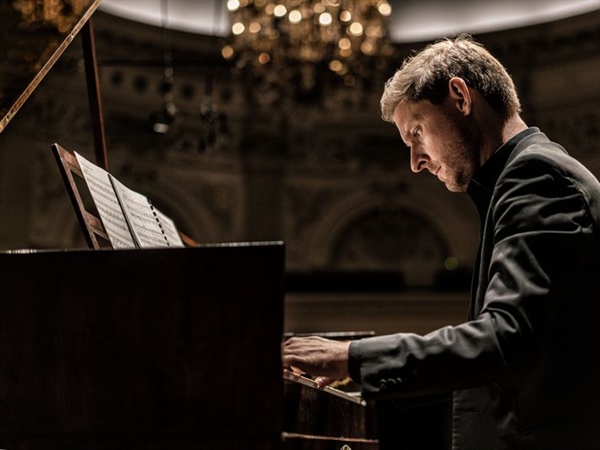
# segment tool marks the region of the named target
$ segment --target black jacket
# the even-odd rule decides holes
[[[457,326],[448,326],[423,336],[405,333],[369,338],[352,343],[350,349],[350,375],[362,384],[365,398],[399,397],[453,391],[453,448],[461,450],[522,449],[571,449],[600,448],[600,183],[588,170],[535,128],[529,128],[501,146],[475,175],[468,190],[481,215],[482,237],[474,275],[469,320]]]

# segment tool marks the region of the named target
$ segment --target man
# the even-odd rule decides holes
[[[447,326],[423,336],[407,333],[373,337],[351,342],[338,342],[314,337],[289,339],[282,347],[283,365],[312,375],[320,386],[347,376],[362,384],[364,397],[373,399],[453,392],[453,418],[452,445],[454,449],[571,449],[600,448],[600,185],[595,177],[536,128],[529,128],[520,117],[520,104],[513,82],[501,64],[480,45],[467,36],[436,42],[406,61],[386,85],[381,101],[383,119],[394,123],[410,151],[411,168],[415,173],[426,169],[454,192],[468,192],[481,216],[481,243],[475,269],[468,321],[456,326]]]

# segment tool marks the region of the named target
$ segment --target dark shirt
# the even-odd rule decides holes
[[[519,142],[525,137],[539,131],[539,128],[531,127],[517,134],[497,149],[487,162],[476,172],[469,184],[467,191],[477,208],[482,224],[487,214],[497,180],[504,168],[509,157]]]

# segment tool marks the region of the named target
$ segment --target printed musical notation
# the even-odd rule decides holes
[[[182,246],[181,240],[172,220],[168,219],[167,216],[160,212],[152,205],[147,197],[126,187],[114,177],[111,177],[115,192],[120,201],[133,234],[140,247],[158,247],[175,245]]]
[[[106,171],[90,162],[80,155],[75,153],[84,177],[110,240],[113,248],[140,248],[173,246],[178,247],[184,246],[174,222],[167,216],[154,207],[146,196],[130,189]]]
[[[79,164],[101,219],[111,242],[113,248],[135,248],[136,246],[128,226],[121,207],[113,189],[108,172],[93,164],[76,153]]]

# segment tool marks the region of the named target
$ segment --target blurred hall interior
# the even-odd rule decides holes
[[[600,3],[582,2],[584,9],[562,12],[568,17],[509,22],[498,24],[494,31],[486,31],[485,7],[469,7],[468,2],[444,2],[461,11],[472,10],[466,21],[464,13],[455,24],[448,12],[437,29],[432,25],[440,16],[427,1],[407,11],[402,1],[394,2],[387,29],[393,48],[384,65],[368,68],[367,77],[349,87],[325,74],[316,74],[312,87],[301,90],[288,79],[266,87],[248,76],[236,77],[235,66],[220,55],[227,39],[225,2],[202,2],[204,11],[187,12],[188,19],[205,27],[197,31],[175,26],[183,8],[196,2],[170,1],[135,1],[103,2],[93,19],[110,172],[126,185],[148,196],[186,233],[201,243],[283,240],[286,246],[286,332],[364,330],[425,332],[440,325],[461,321],[466,310],[470,274],[479,233],[476,215],[467,197],[448,193],[432,176],[411,174],[406,152],[393,126],[379,119],[378,102],[384,84],[404,57],[427,42],[452,32],[470,32],[496,54],[513,76],[521,96],[525,118],[582,160],[596,175],[600,174]],[[55,142],[93,159],[93,148],[81,51],[77,37],[0,136],[0,249],[46,249],[86,247],[83,237],[49,147]],[[151,123],[165,108],[165,85],[168,80],[174,114],[166,132],[156,133]],[[113,8],[117,5],[145,6],[158,17],[143,22]],[[501,2],[508,17],[517,3],[542,5],[538,2]],[[165,79],[165,63],[172,69],[170,79]],[[418,22],[419,11],[430,27]],[[549,6],[577,3],[554,1]]]
[[[376,61],[353,59],[355,76],[338,76],[328,64],[292,62],[269,71],[269,61],[255,67],[222,56],[232,41],[226,1],[146,0],[104,0],[93,16],[94,32],[109,169],[123,184],[149,197],[183,232],[202,244],[284,241],[285,249],[284,331],[288,333],[330,333],[354,331],[382,334],[398,331],[422,333],[464,320],[468,308],[470,278],[478,243],[479,223],[468,196],[451,194],[432,176],[411,173],[407,153],[394,126],[379,119],[379,100],[384,84],[407,55],[438,38],[464,32],[472,34],[498,57],[512,75],[520,94],[526,123],[540,128],[600,177],[600,0],[473,1],[389,1],[393,11],[386,20],[388,41]],[[86,249],[86,242],[51,151],[54,142],[94,160],[94,145],[80,35],[75,38],[9,124],[0,133],[0,251],[31,249]],[[0,55],[5,60],[10,51],[4,35]],[[5,21],[8,2],[3,3],[0,19]]]

